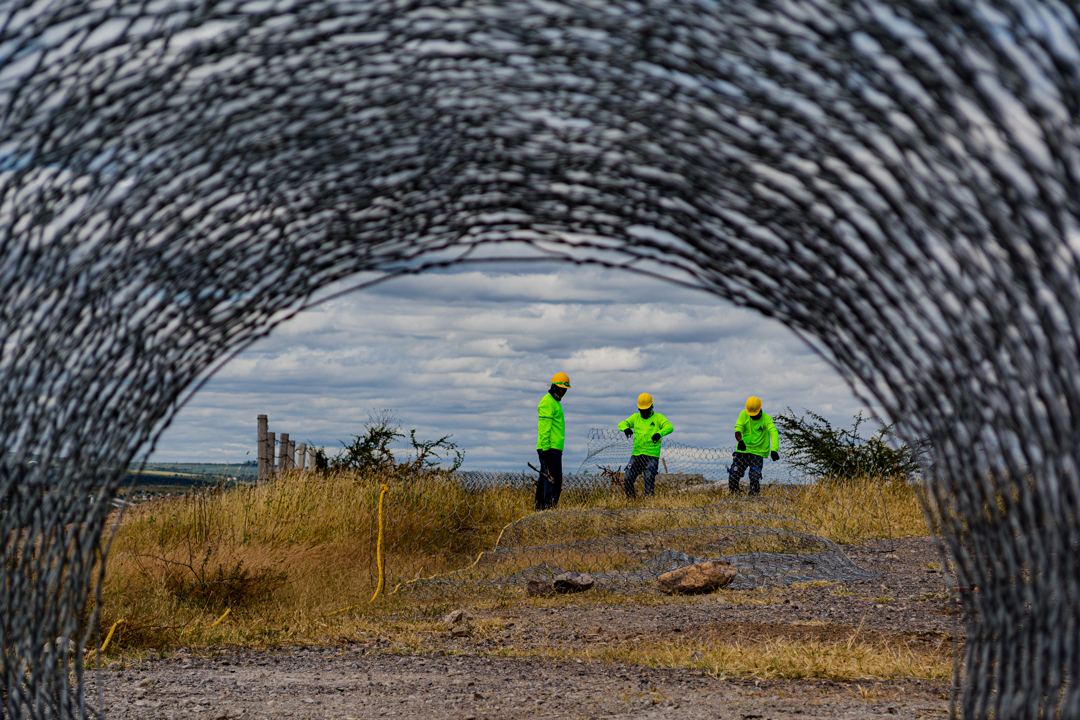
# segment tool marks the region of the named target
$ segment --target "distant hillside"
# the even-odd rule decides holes
[[[227,482],[254,482],[257,476],[257,468],[256,464],[192,463],[149,463],[139,472],[135,469],[130,470],[126,477],[127,482],[133,482],[137,487],[146,486],[196,486],[215,485],[224,479]]]

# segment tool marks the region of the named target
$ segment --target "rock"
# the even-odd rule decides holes
[[[465,625],[472,619],[470,614],[460,608],[447,614],[441,619],[442,623],[452,628],[459,625]]]
[[[156,681],[151,678],[144,678],[137,683],[138,688],[149,688],[154,686]]]
[[[592,575],[569,572],[558,575],[554,578],[553,585],[554,591],[558,593],[563,594],[582,592],[589,589],[596,583]]]
[[[470,631],[467,625],[459,625],[451,628],[451,637],[465,637],[469,635]]]
[[[526,593],[530,596],[548,596],[553,595],[555,591],[551,584],[537,581],[529,581],[526,586]]]
[[[735,569],[728,561],[714,560],[699,563],[661,574],[657,580],[660,590],[668,594],[694,594],[712,592],[726,586],[733,581],[737,574]]]

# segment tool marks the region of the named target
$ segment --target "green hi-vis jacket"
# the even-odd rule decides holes
[[[549,392],[544,395],[538,406],[538,429],[537,450],[555,449],[560,451],[564,449],[565,437],[565,421],[562,407],[560,401],[556,400]]]
[[[741,433],[743,440],[746,444],[746,452],[764,457],[769,455],[770,451],[779,451],[779,437],[773,419],[762,411],[758,420],[753,420],[744,408],[740,414],[735,424],[735,431]]]
[[[674,429],[671,423],[662,415],[654,411],[648,419],[643,419],[639,413],[634,414],[618,424],[618,430],[623,431],[629,428],[633,430],[633,448],[632,455],[646,455],[654,457],[660,457],[662,440],[654,443],[651,439],[653,435],[658,433],[662,436],[670,434]]]

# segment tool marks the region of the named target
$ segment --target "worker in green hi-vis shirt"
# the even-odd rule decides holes
[[[749,468],[749,496],[760,495],[760,484],[765,457],[770,455],[773,461],[779,460],[779,445],[778,432],[772,418],[763,412],[761,399],[752,395],[748,399],[735,424],[735,436],[737,443],[737,449],[733,454],[733,461],[729,471],[729,491],[733,494],[740,493],[740,481],[745,471]]]
[[[661,438],[673,432],[673,426],[663,415],[654,411],[652,396],[648,393],[641,393],[637,399],[638,412],[619,423],[618,429],[624,432],[628,438],[633,437],[632,457],[624,472],[623,487],[628,498],[636,497],[635,482],[639,474],[643,476],[645,497],[653,496],[654,483],[658,468],[661,451]]]
[[[567,390],[571,387],[568,375],[564,372],[558,372],[552,377],[550,388],[538,404],[538,429],[537,450],[539,458],[540,470],[535,493],[535,510],[542,510],[556,507],[561,494],[562,484],[562,456],[565,440],[565,421],[561,401]]]

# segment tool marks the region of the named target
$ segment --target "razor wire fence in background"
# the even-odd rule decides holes
[[[734,447],[720,448],[698,448],[664,438],[661,459],[661,473],[666,476],[659,481],[690,483],[722,483],[726,488],[728,480],[728,471],[732,464]],[[633,441],[618,430],[606,428],[592,428],[588,435],[589,443],[586,457],[578,469],[578,474],[621,473],[630,462]],[[820,479],[809,477],[792,466],[781,453],[781,461],[765,461],[763,473],[763,482],[790,484],[801,484]],[[744,474],[742,487],[746,487],[746,478]],[[872,468],[867,468],[867,474],[871,474]]]
[[[0,699],[5,717],[85,718],[83,676],[56,638],[75,638],[73,657],[94,637],[91,590],[113,496],[199,383],[323,289],[361,273],[397,275],[474,260],[485,243],[510,243],[498,257],[558,259],[661,274],[779,320],[821,351],[906,443],[930,440],[926,506],[955,563],[959,585],[981,590],[963,597],[966,638],[961,709],[968,718],[1080,717],[1080,444],[1080,170],[1080,20],[1075,3],[1058,0],[737,0],[648,3],[473,0],[258,2],[11,0],[0,5]],[[468,513],[474,529],[497,524],[497,507]],[[498,538],[478,529],[470,543],[492,548]],[[415,502],[401,487],[396,507]]]

